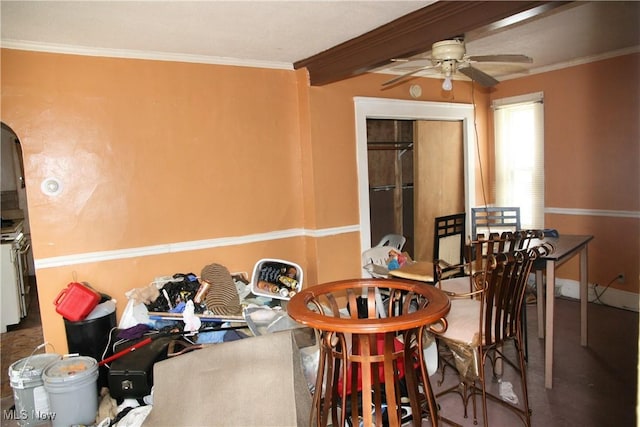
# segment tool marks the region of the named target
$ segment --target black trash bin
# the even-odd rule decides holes
[[[114,311],[101,317],[74,322],[64,319],[69,354],[77,354],[91,357],[99,361],[113,354],[108,347],[111,330],[116,327],[116,312]],[[108,368],[105,366],[100,366],[98,379],[97,383],[99,388],[104,387],[108,387]],[[104,296],[101,302],[108,301],[110,298],[105,299]]]

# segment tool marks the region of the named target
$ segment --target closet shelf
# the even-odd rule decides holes
[[[413,142],[367,142],[367,150],[412,150],[413,146]]]
[[[370,187],[369,190],[372,191],[388,191],[393,190],[397,187],[396,186],[392,184],[390,185],[385,185]],[[402,189],[413,189],[413,183],[408,183],[410,184],[406,184],[402,185]]]

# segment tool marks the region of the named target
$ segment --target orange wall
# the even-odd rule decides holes
[[[67,347],[62,319],[51,302],[71,280],[85,281],[118,300],[118,316],[124,311],[126,291],[149,284],[155,277],[188,272],[199,274],[203,266],[216,261],[232,270],[250,272],[260,258],[283,258],[299,263],[305,271],[305,285],[361,275],[359,233],[312,236],[314,230],[357,225],[358,213],[353,96],[409,98],[407,85],[381,92],[382,76],[365,76],[323,87],[309,87],[307,72],[41,53],[2,49],[2,121],[15,130],[23,144],[29,211],[44,336],[61,353]],[[470,102],[468,94],[457,99],[439,89],[440,81],[420,78],[426,100]],[[173,251],[171,245],[229,238],[235,240],[223,247]],[[302,229],[307,231],[291,237],[254,242],[233,243],[250,235]],[[44,196],[39,185],[48,176],[60,179],[64,191],[56,197]],[[170,248],[159,254],[135,254],[135,248]],[[121,250],[114,259],[93,261],[91,257]],[[453,94],[468,92],[468,84],[460,82]]]
[[[118,299],[118,315],[124,310],[126,290],[147,285],[154,277],[183,272],[199,273],[204,265],[217,261],[233,271],[250,271],[260,258],[283,258],[299,263],[305,271],[305,286],[360,275],[360,235],[356,232],[314,237],[313,231],[358,224],[354,96],[409,99],[408,83],[381,91],[385,75],[365,75],[320,87],[310,87],[305,70],[293,71],[39,53],[2,49],[2,120],[16,131],[23,144],[35,261],[63,256],[68,265],[36,269],[45,337],[62,353],[66,347],[63,322],[51,303],[60,290],[75,277]],[[172,251],[158,255],[135,255],[103,262],[72,261],[90,254],[227,238],[233,239],[293,229],[307,231],[296,236],[203,249]],[[423,88],[421,100],[468,103],[477,101],[478,130],[484,170],[490,162],[487,153],[488,90],[476,90],[472,96],[470,83],[455,80],[453,93],[441,92],[439,79],[415,79]],[[65,189],[58,197],[46,197],[40,190],[40,182],[51,175],[60,178]],[[514,93],[529,87],[514,87],[515,82],[503,82],[496,93]],[[598,261],[601,249],[594,241],[589,254]],[[561,196],[551,199],[557,206],[584,207],[578,202],[560,206]],[[582,227],[565,227],[572,232],[590,230]],[[600,243],[605,233],[594,229]],[[549,227],[559,222],[548,216]]]
[[[297,79],[292,71],[137,60],[102,58],[2,50],[2,120],[16,131],[23,145],[34,256],[35,260],[74,255],[247,235],[304,227]],[[154,277],[183,272],[199,273],[204,265],[217,261],[233,271],[248,271],[261,258],[283,258],[305,265],[305,238],[296,237],[244,245],[76,264],[36,270],[45,337],[61,351],[66,344],[62,322],[52,303],[59,291],[75,278],[85,281],[118,300],[118,313],[123,313],[126,290],[147,285]],[[46,197],[40,190],[40,182],[51,175],[60,179],[65,189],[58,197]]]
[[[323,177],[331,184],[320,189],[325,192],[317,194],[317,200],[329,200],[338,205],[325,212],[318,210],[318,217],[334,225],[336,220],[346,215],[350,216],[350,223],[358,223],[358,196],[356,186],[350,184],[357,180],[355,140],[354,97],[367,96],[380,98],[403,99],[412,99],[408,92],[410,84],[420,83],[423,93],[419,100],[464,103],[471,103],[470,84],[460,81],[454,81],[454,90],[450,93],[441,90],[441,81],[434,79],[419,79],[387,89],[381,89],[381,83],[389,79],[389,75],[365,74],[365,75],[320,87],[311,87],[311,97],[313,106],[311,130],[314,142],[313,146],[314,172],[323,173],[330,172]],[[479,114],[483,115],[486,108],[488,96],[476,90],[476,101],[478,105]],[[480,143],[484,144],[486,131],[483,124],[479,124]]]
[[[382,89],[381,83],[389,79],[389,75],[373,74],[365,74],[357,77],[319,87],[310,87],[311,117],[310,130],[312,141],[309,157],[314,175],[315,182],[321,184],[314,187],[315,207],[313,213],[318,223],[325,227],[355,224],[359,223],[355,136],[354,97],[369,97],[399,99],[412,99],[409,94],[409,84],[420,84],[422,88],[422,95],[418,100],[429,101],[471,103],[473,99],[469,83],[455,80],[453,92],[441,91],[441,80],[423,78],[389,88]],[[318,247],[318,281],[323,282],[338,279],[346,275],[359,275],[361,267],[359,254],[364,248],[360,248],[358,236],[354,236],[357,240],[352,242],[353,252],[347,252],[345,248],[341,248],[340,256],[352,257],[351,269],[347,271],[336,270],[333,266],[323,262],[335,255],[335,247],[331,246]],[[488,98],[486,91],[476,90],[475,97],[481,117],[485,115]],[[481,150],[486,152],[486,130],[484,124],[480,124],[478,128]]]
[[[291,72],[231,67],[202,66],[194,64],[115,59],[2,51],[3,119],[15,127],[24,146],[29,193],[29,204],[35,241],[34,254],[38,258],[249,233],[302,225],[302,207],[295,197],[278,197],[301,193],[298,111],[296,82]],[[48,176],[56,176],[62,181],[65,191],[59,198],[45,198],[38,189],[41,180]]]
[[[611,287],[635,293],[640,292],[639,280],[640,250],[640,180],[640,54],[634,54],[503,82],[490,95],[495,99],[535,92],[544,91],[545,149],[545,207],[586,210],[583,215],[545,214],[545,226],[569,234],[591,234],[596,237],[589,246],[589,282],[604,286],[621,273],[625,274],[626,282],[619,285],[615,280]],[[577,278],[578,267],[571,262],[557,272],[562,277]],[[613,216],[593,212],[593,210],[607,210],[629,212],[629,216]]]

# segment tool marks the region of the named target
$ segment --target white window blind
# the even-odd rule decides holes
[[[544,229],[544,131],[543,98],[542,92],[517,97],[495,100],[492,104],[494,111],[496,173],[495,192],[497,206],[520,206],[521,228],[526,229]]]

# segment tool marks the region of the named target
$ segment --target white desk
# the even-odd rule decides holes
[[[587,346],[587,319],[588,263],[587,246],[594,236],[588,235],[561,235],[557,238],[547,237],[543,240],[549,242],[556,248],[550,256],[544,257],[546,273],[546,311],[544,307],[543,269],[536,270],[538,322],[538,338],[545,338],[546,329],[545,352],[545,388],[551,389],[553,381],[553,357],[554,335],[553,330],[555,286],[555,268],[578,254],[580,255],[579,279],[580,283],[580,307],[581,329],[581,346]]]

